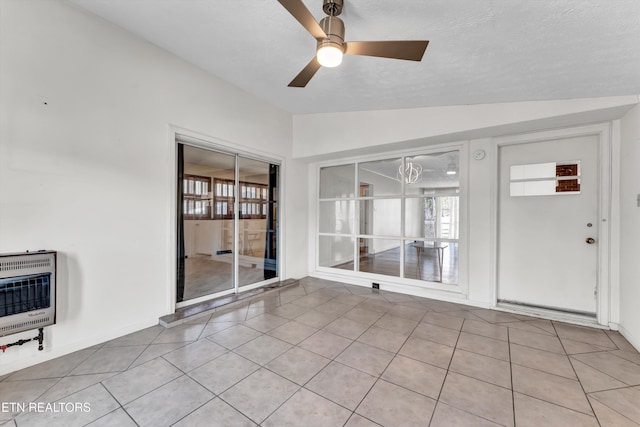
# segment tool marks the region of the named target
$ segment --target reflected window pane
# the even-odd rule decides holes
[[[179,253],[183,250],[181,262],[184,276],[178,277],[177,296],[178,301],[188,300],[206,295],[228,290],[234,287],[232,266],[233,256],[233,221],[214,221],[215,216],[228,216],[227,203],[233,204],[233,197],[228,197],[222,200],[216,199],[222,196],[224,181],[233,176],[236,157],[185,145],[183,147],[184,199],[183,224],[184,232],[181,236],[183,240],[178,242]]]
[[[358,173],[360,185],[360,197],[386,196],[401,195],[401,181],[400,172],[402,168],[402,159],[398,158],[386,160],[360,163]]]
[[[390,239],[375,239],[359,238],[359,271],[398,277],[400,274],[400,249],[401,241]]]
[[[433,196],[422,198],[409,198],[405,199],[405,236],[420,239],[459,239],[459,196]]]
[[[239,177],[238,192],[241,196],[240,202],[241,216],[239,221],[238,242],[239,263],[238,268],[238,285],[242,286],[259,282],[263,280],[277,277],[278,257],[278,242],[276,238],[278,226],[278,217],[275,209],[260,209],[260,195],[263,191],[265,195],[265,203],[270,197],[274,197],[278,194],[277,182],[279,171],[278,166],[257,160],[239,157],[238,162]]]
[[[409,157],[405,158],[405,194],[411,195],[418,194],[427,194],[435,192],[449,191],[460,188],[459,173],[459,151],[451,151],[453,152],[438,153]]]
[[[360,234],[383,236],[400,236],[401,232],[401,199],[375,199],[371,200],[364,200],[360,201]]]
[[[355,201],[351,200],[346,200],[342,201],[320,201],[319,230],[322,233],[339,233],[344,234],[355,233]]]
[[[458,284],[458,242],[420,241],[406,241],[405,246],[404,277],[414,279],[432,282],[439,282],[447,284]]]
[[[319,265],[323,267],[330,267],[351,270],[353,270],[354,248],[355,239],[351,237],[333,236],[319,236]]]
[[[326,167],[320,169],[320,198],[331,198],[354,197],[355,177],[355,165],[349,165]]]

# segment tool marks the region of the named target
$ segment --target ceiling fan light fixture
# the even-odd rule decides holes
[[[289,87],[303,88],[321,67],[336,67],[341,64],[343,54],[417,61],[421,61],[428,44],[427,40],[358,41],[354,42],[345,42],[345,23],[338,17],[343,11],[345,0],[323,0],[323,10],[327,16],[318,22],[306,6],[303,0],[277,0],[281,5],[298,21],[317,42],[316,54],[297,76],[289,83]]]
[[[336,67],[342,63],[343,53],[342,47],[330,41],[324,41],[319,43],[317,51],[317,60],[322,66],[331,68]]]
[[[344,42],[344,24],[342,20],[336,16],[331,15],[324,18],[320,21],[319,25],[328,38],[318,39],[316,56],[318,61],[322,66],[332,68],[341,64],[343,55],[345,51]],[[325,5],[335,6],[334,2],[325,2]]]
[[[421,165],[416,163],[415,164],[410,160],[406,160],[404,167],[404,169],[402,164],[399,165],[397,176],[397,180],[400,181],[404,180],[406,184],[414,184],[418,182],[422,177],[423,169]]]

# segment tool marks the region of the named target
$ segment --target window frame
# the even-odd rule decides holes
[[[407,150],[383,153],[372,156],[344,158],[340,160],[315,163],[316,174],[314,188],[316,205],[315,210],[314,250],[315,271],[333,277],[351,277],[355,280],[382,280],[388,283],[416,286],[423,288],[439,289],[456,292],[465,292],[467,287],[465,262],[466,262],[467,229],[466,222],[467,191],[466,172],[468,157],[465,150],[466,144],[457,143],[418,150]],[[375,196],[361,196],[358,191],[361,178],[358,167],[364,163],[400,158],[403,166],[408,159],[423,155],[444,154],[448,152],[457,152],[459,184],[455,191],[449,188],[432,196],[452,196],[458,199],[457,237],[439,237],[431,238],[411,236],[405,232],[405,206],[407,200],[429,197],[433,194],[417,194],[407,191],[408,184],[402,180],[399,194]],[[405,245],[416,241],[428,243],[434,242],[455,243],[458,249],[457,276],[456,283],[445,283],[421,280],[406,276],[404,271]],[[364,234],[360,232],[358,204],[365,200],[401,199],[401,217],[402,223],[400,235],[388,235]],[[400,274],[396,276],[363,271],[359,269],[360,258],[358,241],[362,239],[400,240]],[[357,216],[352,227],[353,231],[344,233],[339,232],[321,231],[321,203],[343,201],[355,203]],[[321,261],[322,248],[320,241],[326,237],[348,238],[352,240],[353,249],[353,269],[343,269],[325,265]],[[353,166],[355,174],[354,188],[349,190],[349,195],[338,196],[332,195],[322,197],[321,185],[322,181],[321,172],[322,168]]]

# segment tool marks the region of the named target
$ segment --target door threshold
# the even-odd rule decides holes
[[[595,314],[568,312],[540,307],[517,304],[506,302],[497,302],[496,309],[502,311],[546,319],[584,326],[599,328],[604,329],[610,329],[606,326],[600,325]]]
[[[255,298],[263,296],[276,291],[279,291],[287,287],[295,285],[299,282],[296,278],[282,281],[263,286],[243,292],[223,296],[176,309],[175,313],[166,315],[159,318],[159,325],[169,328],[179,325],[200,316],[213,313],[218,309],[223,308],[228,308],[246,303]]]

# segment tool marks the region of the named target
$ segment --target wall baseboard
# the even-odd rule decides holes
[[[460,289],[452,290],[448,290],[433,288],[426,288],[403,283],[396,283],[386,280],[382,280],[378,278],[358,277],[325,272],[316,271],[308,273],[310,277],[336,281],[348,284],[370,288],[373,282],[379,283],[381,291],[393,292],[442,301],[461,304],[473,307],[482,308],[491,308],[491,305],[483,302],[474,301],[468,299],[466,294]]]
[[[618,330],[623,337],[638,351],[640,352],[640,337],[635,336],[623,326],[622,325],[618,325]]]
[[[110,331],[106,333],[93,335],[89,338],[74,342],[67,345],[51,348],[48,346],[54,341],[49,339],[45,339],[45,349],[41,352],[34,348],[33,357],[22,357],[15,361],[0,366],[0,376],[8,374],[78,351],[136,332],[149,327],[158,325],[158,318],[154,317],[143,321],[132,324],[114,331]]]

